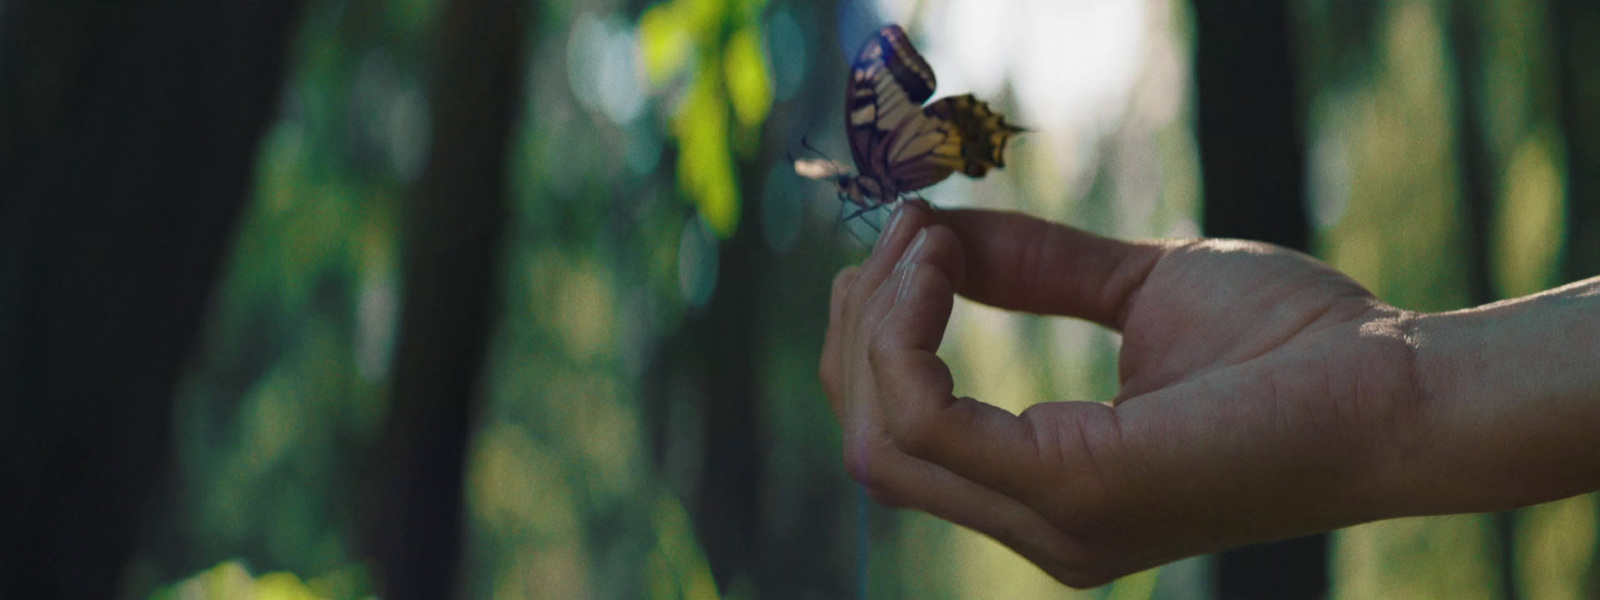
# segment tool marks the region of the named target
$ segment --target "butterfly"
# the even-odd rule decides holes
[[[900,26],[892,24],[880,29],[861,49],[852,64],[846,92],[846,132],[857,172],[852,172],[845,164],[825,159],[796,159],[793,167],[800,176],[836,183],[840,198],[859,207],[847,220],[872,209],[893,204],[903,195],[936,184],[955,172],[981,179],[990,168],[1004,167],[1004,148],[1010,137],[1027,130],[1008,123],[1004,116],[970,94],[946,97],[923,107],[936,86],[936,76]]]

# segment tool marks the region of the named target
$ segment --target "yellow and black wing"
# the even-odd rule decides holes
[[[980,178],[991,168],[1004,166],[1003,151],[1008,138],[1024,130],[1006,123],[1005,118],[969,94],[945,98],[925,107],[921,106],[937,88],[933,70],[911,44],[904,30],[897,25],[888,25],[867,42],[854,60],[847,92],[846,123],[852,155],[860,174],[857,182],[862,193],[880,203],[891,202],[901,194],[930,186],[957,172]]]
[[[969,177],[982,178],[990,168],[1001,168],[1005,166],[1004,151],[1008,138],[1027,130],[1008,123],[1004,116],[970,94],[942,98],[924,108],[924,113],[932,120],[948,124],[958,137],[954,145],[959,146],[961,172]]]

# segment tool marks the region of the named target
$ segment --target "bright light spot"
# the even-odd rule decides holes
[[[1314,226],[1320,228],[1333,227],[1341,220],[1348,206],[1351,189],[1351,170],[1349,152],[1340,132],[1345,129],[1330,127],[1319,129],[1312,142],[1308,164],[1308,183],[1307,188]]]
[[[386,376],[392,356],[397,331],[400,301],[399,280],[392,265],[382,265],[364,270],[361,280],[356,319],[356,330],[353,342],[355,358],[358,372],[363,379],[369,382],[376,382]]]
[[[615,397],[591,396],[586,399],[585,409],[580,412],[578,427],[574,433],[583,451],[584,474],[582,480],[594,498],[614,498],[626,495],[638,488],[641,452],[640,441],[645,433],[640,426],[640,416],[634,408],[617,401]]]
[[[1010,66],[1016,59],[1017,32],[1011,30],[1017,7],[991,1],[958,1],[949,2],[928,21],[928,39],[921,49],[934,68],[940,89],[936,96],[970,92],[984,99],[996,99],[1002,90]]]
[[[941,89],[935,96],[971,92],[990,99],[1000,96],[1008,75],[1016,93],[1015,100],[1021,111],[1017,120],[1032,128],[1105,127],[1119,115],[1140,74],[1146,41],[1146,2],[1119,0],[1050,1],[1046,0],[952,0],[932,8],[918,42],[923,54],[935,68]],[[892,2],[882,1],[885,14],[897,14]]]
[[[389,162],[398,179],[404,182],[413,182],[421,175],[431,144],[431,118],[427,96],[415,85],[405,87],[390,99],[384,112],[386,124],[386,138]]]
[[[576,99],[588,110],[602,114],[614,123],[625,124],[638,117],[644,106],[644,75],[638,60],[640,49],[632,29],[615,16],[602,20],[589,13],[583,13],[575,19],[568,41],[567,65],[568,79]]]
[[[575,99],[586,108],[593,110],[597,108],[596,104],[598,93],[592,73],[602,51],[605,37],[604,25],[591,13],[583,13],[577,17],[571,28],[568,42],[566,63],[568,78]]]
[[[576,494],[561,469],[561,462],[533,440],[522,427],[498,421],[477,435],[468,465],[466,488],[468,508],[474,523],[490,534],[513,538],[530,533],[552,538],[571,538],[580,528],[579,510],[575,503]]]
[[[1031,131],[1012,148],[1018,155],[1034,151],[1045,155],[1036,163],[1046,167],[1033,184],[1021,185],[1034,199],[1032,209],[1058,205],[1061,199],[1081,197],[1093,181],[1109,137],[1127,128],[1127,119],[1140,119],[1140,137],[1177,119],[1186,97],[1186,56],[1173,35],[1168,14],[1173,10],[1168,0],[955,0],[913,3],[908,0],[876,0],[881,13],[910,27],[914,42],[935,71],[939,83],[934,98],[966,93],[978,95]]]
[[[1496,254],[1498,287],[1504,296],[1517,296],[1536,292],[1556,283],[1560,249],[1564,235],[1563,199],[1565,191],[1554,134],[1545,133],[1529,136],[1514,151],[1506,172],[1497,221],[1502,224],[1500,234],[1493,237],[1493,249]]]
[[[631,28],[619,21],[608,21],[602,60],[595,70],[601,106],[613,122],[620,124],[633,121],[642,111],[644,104],[644,77],[638,61],[638,45]]]
[[[878,0],[877,3],[880,14],[891,22],[901,23],[903,26],[911,20],[918,5],[926,3],[922,0]]]
[[[304,431],[303,410],[297,382],[293,376],[280,371],[274,371],[266,380],[255,387],[245,400],[245,426],[247,430],[245,446],[248,456],[245,462],[257,473],[264,471],[281,459],[300,437]]]
[[[406,182],[415,181],[424,166],[431,141],[431,116],[428,109],[428,99],[416,83],[403,76],[397,64],[387,53],[372,50],[361,59],[352,88],[351,114],[363,141],[371,146],[363,146],[363,153],[385,161],[399,180]]]
[[[1025,41],[1015,57],[1014,79],[1021,116],[1041,127],[1051,125],[1084,127],[1096,131],[1105,129],[1120,115],[1140,73],[1145,43],[1145,3],[1122,0],[1087,0],[1057,3],[1033,0],[1017,13],[1021,18],[1017,38]]]
[[[591,360],[614,350],[616,334],[612,316],[615,308],[611,291],[607,284],[597,273],[597,267],[579,262],[561,273],[557,291],[558,303],[556,307],[557,318],[565,348],[572,357],[578,360]]]

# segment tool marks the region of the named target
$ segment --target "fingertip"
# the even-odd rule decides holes
[[[947,271],[950,257],[946,254],[942,259],[934,254],[944,254],[950,247],[942,245],[925,253],[925,260],[913,261],[904,267],[892,307],[883,324],[884,332],[909,348],[936,350],[952,309],[956,289]]]
[[[913,206],[902,206],[897,208],[895,216],[880,238],[872,253],[860,266],[857,278],[851,287],[852,303],[861,304],[888,278],[894,276],[893,271],[901,261],[914,236],[930,222],[931,218],[924,209]]]
[[[868,344],[867,355],[869,365],[885,387],[909,386],[917,389],[916,396],[948,394],[953,390],[953,381],[947,367],[938,359],[936,352],[942,340],[953,304],[954,292],[947,278],[938,269],[914,265],[905,269],[894,305],[878,325]]]
[[[874,254],[883,249],[894,248],[903,248],[909,238],[932,221],[932,212],[928,205],[907,201],[899,204],[892,213],[874,249]]]
[[[915,260],[935,267],[947,277],[953,289],[960,289],[966,274],[966,266],[965,251],[956,232],[947,226],[935,223],[924,228],[925,237],[920,254]]]

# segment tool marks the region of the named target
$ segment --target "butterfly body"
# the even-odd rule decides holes
[[[947,97],[923,106],[936,87],[936,76],[898,25],[888,25],[868,40],[853,62],[846,93],[846,130],[857,173],[837,162],[812,158],[795,161],[797,174],[835,183],[841,198],[865,209],[893,203],[904,194],[926,188],[957,172],[976,178],[984,176],[990,168],[1004,167],[1003,151],[1008,138],[1025,130],[1007,123],[1004,116],[970,94]]]

